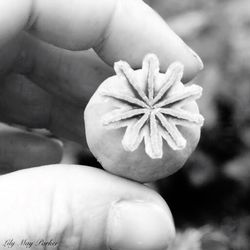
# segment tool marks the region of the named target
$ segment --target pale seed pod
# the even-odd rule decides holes
[[[183,65],[178,62],[172,63],[165,74],[159,72],[159,62],[157,57],[153,54],[148,54],[143,61],[142,69],[134,70],[130,67],[128,63],[121,61],[114,64],[116,75],[105,80],[99,87],[90,100],[85,110],[85,125],[87,142],[91,151],[104,168],[111,173],[141,182],[147,182],[154,181],[172,174],[182,167],[197,145],[200,137],[200,128],[203,124],[204,119],[199,113],[198,107],[195,101],[202,95],[202,87],[195,85],[184,86],[181,81],[183,73]]]

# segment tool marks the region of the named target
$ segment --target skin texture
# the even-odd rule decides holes
[[[164,69],[174,60],[181,60],[185,66],[184,78],[187,82],[201,70],[202,64],[183,41],[173,32],[161,18],[142,1],[136,0],[76,0],[72,1],[64,0],[7,0],[0,0],[0,121],[13,125],[17,124],[25,128],[46,128],[56,136],[65,138],[86,145],[83,120],[83,111],[91,96],[102,81],[114,73],[109,66],[119,59],[127,60],[134,68],[138,68],[145,53],[154,52],[160,57]],[[127,222],[127,228],[133,233],[134,239],[122,233],[118,236],[108,237],[113,249],[140,249],[138,243],[143,238],[150,239],[144,242],[143,249],[165,249],[174,235],[171,216],[158,214],[154,208],[157,204],[169,215],[169,211],[164,201],[158,195],[142,185],[102,172],[94,170],[89,171],[89,167],[81,166],[76,167],[60,165],[54,167],[45,165],[58,163],[62,155],[62,144],[31,132],[24,132],[18,128],[1,127],[0,140],[0,165],[1,173],[10,173],[0,177],[0,197],[1,201],[0,212],[1,219],[0,232],[1,242],[10,236],[18,240],[20,237],[34,239],[45,237],[45,239],[58,238],[63,243],[60,249],[107,249],[111,247],[104,238],[95,235],[106,235],[106,222],[111,204],[124,199],[131,202],[138,214],[145,214],[143,224],[136,217],[128,218],[131,206],[125,205],[121,207]],[[134,200],[138,200],[151,203],[146,210]],[[153,234],[158,228],[167,234]],[[135,234],[133,228],[141,229],[136,231],[141,234]],[[30,169],[12,172],[16,169]],[[43,165],[39,169],[30,168]],[[144,29],[146,20],[148,29]],[[154,225],[152,233],[150,225]],[[143,228],[149,229],[146,233]],[[75,195],[74,201],[71,194]]]
[[[57,246],[50,249],[72,249],[142,249],[137,247],[137,241],[141,242],[144,249],[165,249],[174,236],[174,228],[171,214],[164,200],[155,192],[142,185],[111,175],[100,170],[84,166],[68,165],[53,165],[20,171],[0,177],[0,196],[4,201],[1,206],[0,220],[6,224],[0,227],[0,239],[1,245],[8,239],[13,239],[16,243],[12,249],[18,249],[18,243],[25,238],[34,243],[31,249],[35,249],[42,246],[34,246],[39,239],[57,242]],[[120,235],[115,235],[115,225],[120,225]],[[123,213],[122,218],[117,217],[117,213]],[[123,229],[131,233],[122,232]],[[141,235],[139,228],[143,230]]]
[[[85,110],[85,125],[87,141],[89,147],[92,152],[105,169],[114,174],[141,182],[151,182],[163,178],[172,174],[181,168],[184,164],[197,145],[200,137],[200,127],[196,125],[192,127],[178,127],[183,136],[187,140],[187,144],[185,148],[181,150],[172,150],[170,146],[164,141],[163,148],[164,153],[162,159],[152,159],[145,153],[144,140],[134,152],[125,151],[121,142],[125,132],[126,128],[112,129],[108,129],[103,125],[102,120],[103,116],[116,108],[116,102],[107,97],[102,95],[103,92],[108,91],[111,93],[130,93],[128,89],[128,85],[125,79],[122,79],[118,76],[114,76],[104,81],[99,87],[96,92],[90,100]],[[187,110],[193,113],[199,113],[197,103],[193,101],[183,107],[184,110]],[[179,82],[179,85],[173,87],[173,92],[177,89],[184,88],[183,84]],[[137,70],[136,73],[137,78],[140,79],[142,74],[142,70]],[[146,88],[142,85],[143,81],[138,81],[141,85],[141,90]]]

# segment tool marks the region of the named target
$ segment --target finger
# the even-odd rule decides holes
[[[141,67],[142,58],[148,53],[155,53],[159,58],[162,71],[165,71],[169,64],[175,61],[181,61],[184,65],[184,75],[183,79],[185,82],[190,80],[203,68],[203,64],[200,58],[190,47],[186,45],[180,37],[176,35],[166,23],[151,8],[142,1],[128,0],[130,1],[117,1],[116,7],[109,25],[106,30],[106,33],[102,42],[95,47],[96,51],[100,56],[102,58],[110,64],[121,59],[127,61],[134,67]]]
[[[203,66],[201,61],[197,55],[191,51],[184,43],[151,8],[142,1],[127,0],[129,1],[116,0],[94,1],[90,0],[69,2],[65,0],[58,0],[54,1],[46,0],[36,0],[38,1],[26,0],[24,5],[18,0],[7,1],[0,1],[0,8],[4,14],[0,19],[1,23],[7,24],[11,23],[10,27],[1,25],[0,30],[0,36],[4,42],[19,30],[20,32],[25,26],[33,34],[42,39],[57,46],[69,49],[80,50],[88,49],[93,47],[104,60],[111,65],[116,61],[122,59],[128,61],[133,67],[140,67],[142,59],[146,53],[153,52],[159,56],[163,71],[173,61],[181,61],[185,67],[184,78],[189,81]],[[15,6],[15,11],[18,15],[13,15],[12,6]]]
[[[37,39],[27,34],[23,33],[22,36],[22,52],[15,64],[15,72],[23,74],[44,89],[53,94],[75,103],[80,104],[86,104],[101,82],[113,74],[113,69],[105,64],[93,51],[74,52],[56,47]],[[1,63],[1,57],[0,59],[0,65]]]
[[[166,249],[174,236],[174,228],[171,214],[167,205],[159,195],[145,186],[109,174],[101,170],[82,166],[64,165],[53,165],[44,167],[20,171],[0,177],[0,199],[5,201],[0,208],[0,243],[4,243],[6,239],[14,239],[16,250],[22,239],[28,239],[33,244],[32,249],[42,248],[34,245],[39,244],[38,240],[53,241],[57,249],[93,249],[97,250],[108,249],[134,249],[153,250]]]
[[[19,130],[21,129],[12,128],[6,125],[0,124],[0,174],[11,172],[16,170],[38,166],[42,164],[51,164],[60,163],[62,156],[62,145],[58,141],[54,140],[30,133]]]
[[[0,85],[0,117],[1,121],[15,123],[27,126],[31,128],[46,128],[59,137],[63,137],[80,143],[86,147],[86,141],[84,133],[83,107],[74,105],[69,102],[54,97],[35,85],[23,76],[12,74],[4,79]]]

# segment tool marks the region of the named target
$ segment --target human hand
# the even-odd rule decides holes
[[[0,249],[6,249],[12,245],[11,249],[26,249],[24,242],[31,244],[31,249],[122,249],[165,249],[174,236],[174,228],[171,214],[166,204],[158,194],[143,185],[111,175],[101,170],[89,167],[69,165],[51,165],[32,169],[27,169],[4,175],[0,177],[0,195],[1,199],[0,218],[1,222],[0,229]],[[45,242],[52,242],[46,248]]]
[[[32,128],[47,128],[57,136],[73,140],[84,144],[83,109],[99,83],[112,74],[112,69],[107,65],[112,65],[114,61],[122,59],[127,61],[135,68],[140,66],[143,56],[149,52],[157,54],[164,70],[174,60],[181,61],[185,66],[184,78],[187,82],[202,68],[202,64],[190,50],[149,7],[142,2],[133,0],[123,1],[107,0],[99,2],[90,0],[69,2],[60,0],[52,1],[46,0],[28,1],[10,0],[0,2],[0,74],[1,78],[0,91],[0,113],[1,121],[20,124]],[[61,155],[61,147],[58,143],[30,134],[15,133],[7,129],[0,133],[1,141],[1,165],[8,166],[5,172],[37,165],[42,165],[59,162]],[[97,181],[95,176],[100,174],[94,170],[90,177],[84,175],[86,170],[82,167],[82,180],[76,179],[74,184],[79,185],[84,181],[84,186],[79,194],[83,200],[85,215],[90,214],[96,200],[92,198],[98,196],[99,189],[89,191],[91,185],[97,182],[102,190],[102,182]],[[112,196],[110,187],[104,192],[109,204],[118,200],[123,200],[125,196],[134,197],[134,185],[141,189],[145,190],[145,196],[140,197],[141,200],[147,200],[147,194],[158,198],[151,199],[154,204],[160,198],[144,187],[126,180],[122,180],[126,187],[120,191],[115,180],[111,187],[119,192],[116,197]],[[35,175],[40,171],[32,169],[0,177],[5,180],[3,188],[8,194],[13,179],[20,175],[21,183],[28,182],[30,173]],[[20,193],[21,197],[29,197],[32,204],[36,204],[33,198],[37,193],[31,188],[31,195]],[[47,166],[40,170],[50,176],[50,171]],[[93,51],[84,51],[92,47],[103,60],[102,62]],[[19,197],[13,188],[13,202]],[[172,229],[172,223],[170,218],[165,226]],[[78,229],[84,231],[91,226],[87,224]],[[49,214],[45,215],[47,221],[45,227],[50,225]],[[91,198],[85,202],[83,198],[91,193]],[[54,192],[49,184],[47,188],[51,194]],[[44,199],[45,207],[49,208],[48,200]],[[60,168],[56,166],[57,172],[61,179]],[[74,189],[70,182],[65,188]],[[37,207],[31,206],[31,211],[36,211]],[[98,246],[89,249],[103,249]],[[97,239],[93,239],[92,244],[96,244]],[[42,181],[38,181],[38,186],[41,187]],[[68,201],[61,205],[65,208]],[[19,154],[23,157],[12,157]],[[161,228],[161,224],[153,220]],[[9,215],[11,209],[7,206]],[[75,202],[76,207],[81,205]],[[85,182],[88,178],[92,181]],[[99,215],[104,215],[102,210]],[[4,228],[6,223],[1,223]],[[156,244],[154,249],[159,249]],[[104,178],[110,175],[106,174]]]

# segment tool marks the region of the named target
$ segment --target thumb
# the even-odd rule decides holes
[[[0,187],[0,198],[2,202],[0,209],[0,241],[1,249],[12,243],[12,249],[25,249],[29,243],[29,249],[101,249],[119,249],[126,250],[133,249],[154,250],[167,249],[175,233],[172,217],[167,205],[159,195],[143,185],[111,175],[101,170],[80,166],[53,165],[32,169],[28,169],[1,176]]]

